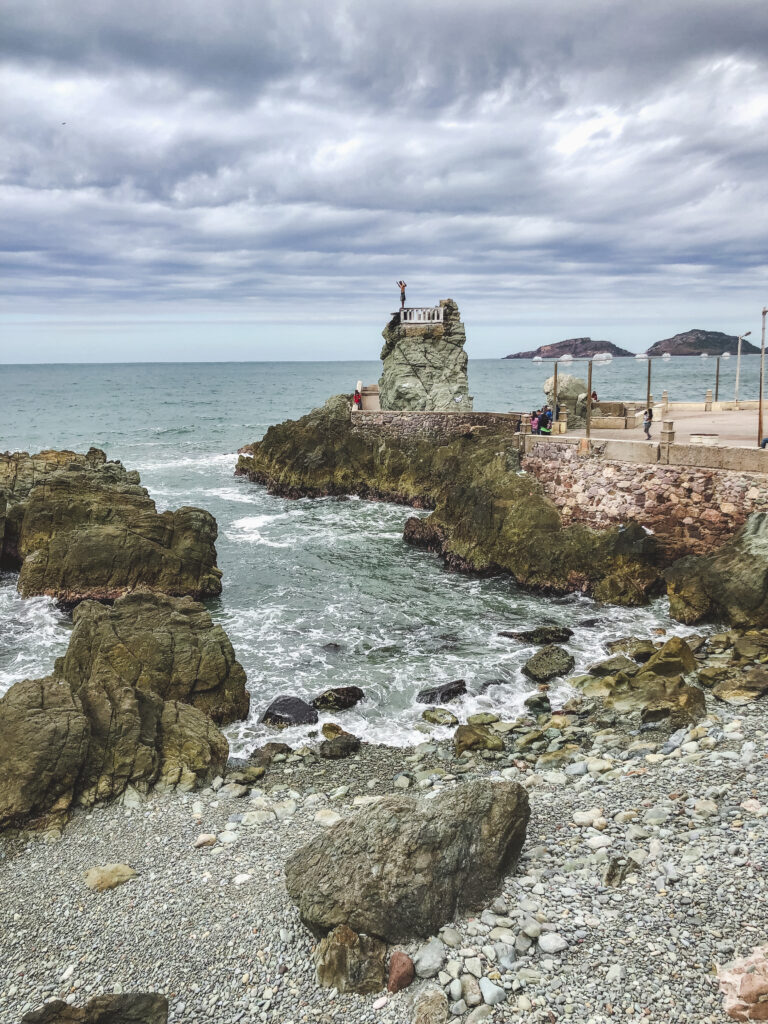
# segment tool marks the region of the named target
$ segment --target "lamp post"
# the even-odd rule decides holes
[[[765,346],[766,320],[766,316],[768,313],[768,307],[763,307],[762,312],[761,356],[760,363],[759,398],[758,427],[758,435],[757,440],[758,448],[761,444],[763,435],[763,410],[764,376]]]
[[[647,360],[648,365],[647,374],[646,406],[646,409],[650,409],[651,401],[651,389],[652,367],[652,357],[649,356]]]
[[[734,403],[738,404],[738,397],[740,374],[740,365],[742,346],[742,339],[750,335],[752,331],[748,331],[738,336],[737,360],[735,384]]]

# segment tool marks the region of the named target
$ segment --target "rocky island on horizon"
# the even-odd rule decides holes
[[[651,356],[659,356],[667,353],[671,355],[686,356],[699,356],[705,353],[709,355],[717,356],[727,352],[733,355],[737,354],[738,336],[727,335],[723,332],[692,329],[658,341],[649,348],[647,354]],[[743,338],[742,343],[742,354],[758,354],[760,349]]]
[[[531,359],[537,357],[544,359],[554,359],[561,358],[565,355],[570,355],[576,358],[590,358],[599,353],[607,352],[614,357],[630,357],[635,354],[608,341],[600,340],[594,340],[588,337],[565,339],[559,342],[541,346],[534,350],[509,354],[501,358],[508,359]]]

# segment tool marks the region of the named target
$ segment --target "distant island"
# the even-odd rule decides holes
[[[648,356],[658,356],[668,353],[672,355],[685,355],[698,356],[704,353],[715,356],[728,352],[735,355],[737,352],[738,336],[731,336],[721,332],[693,329],[656,342],[648,350]],[[742,354],[758,354],[760,349],[745,339],[742,342]]]
[[[563,340],[557,343],[541,346],[535,350],[509,354],[502,358],[509,359],[531,359],[538,356],[544,359],[556,359],[569,354],[575,358],[589,358],[603,352],[608,352],[614,357],[630,357],[635,354],[619,347],[611,342],[603,340],[594,340],[588,337]]]

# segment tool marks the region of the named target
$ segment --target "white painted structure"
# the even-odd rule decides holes
[[[400,314],[400,322],[404,324],[418,323],[443,322],[443,307],[439,305],[432,307],[407,307],[399,309],[394,315]]]

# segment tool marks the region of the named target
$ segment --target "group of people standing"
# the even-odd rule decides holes
[[[543,435],[548,435],[552,433],[553,413],[546,404],[542,409],[531,411],[531,433]]]

